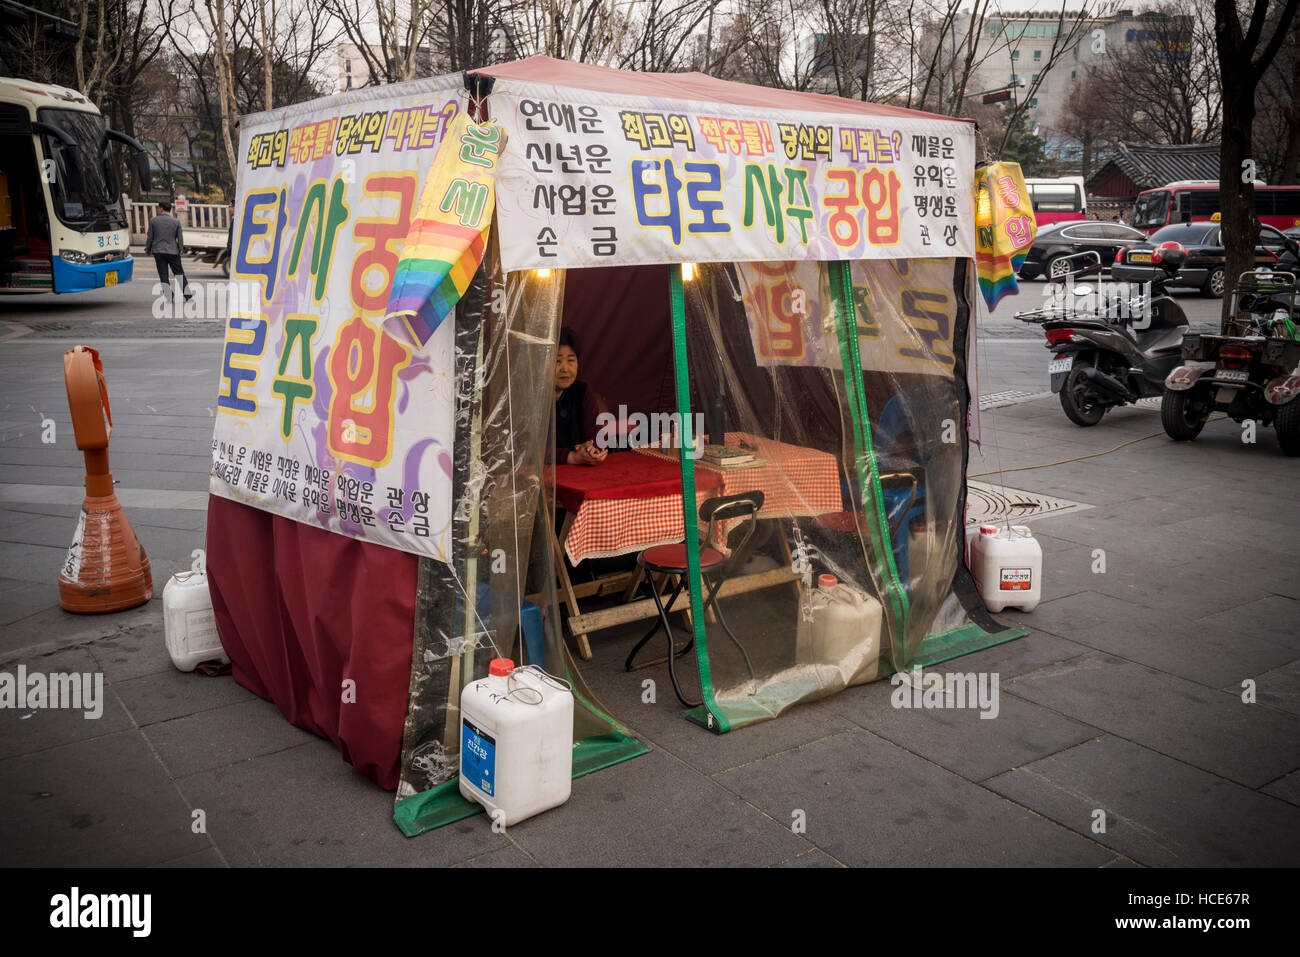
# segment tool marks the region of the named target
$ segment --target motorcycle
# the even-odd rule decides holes
[[[1161,395],[1168,374],[1180,359],[1180,347],[1189,322],[1180,305],[1165,291],[1166,284],[1179,274],[1187,253],[1178,243],[1166,243],[1153,251],[1153,276],[1149,290],[1141,290],[1137,296],[1109,299],[1102,309],[1083,308],[1065,298],[1042,309],[1015,314],[1017,319],[1042,326],[1052,358],[1048,366],[1052,392],[1059,394],[1063,411],[1072,422],[1082,427],[1097,425],[1110,408]],[[1071,283],[1076,299],[1094,294],[1091,286],[1073,286],[1074,278],[1102,271],[1100,258],[1094,251],[1068,257],[1088,264],[1048,281]]]
[[[1265,426],[1274,425],[1281,450],[1288,456],[1300,456],[1300,333],[1297,329],[1297,275],[1300,271],[1300,244],[1269,226],[1264,227],[1281,237],[1285,250],[1276,267],[1260,268],[1240,274],[1235,291],[1230,316],[1222,335],[1188,335],[1183,341],[1180,364],[1169,373],[1161,409],[1162,424],[1170,439],[1189,442],[1198,436],[1212,412],[1222,411],[1239,424],[1249,419]]]

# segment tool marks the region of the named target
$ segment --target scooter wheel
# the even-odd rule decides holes
[[[1209,411],[1195,394],[1196,390],[1188,391],[1178,391],[1166,390],[1163,395],[1161,405],[1161,421],[1166,434],[1175,441],[1190,441],[1196,438],[1204,427]]]
[[[1099,423],[1105,414],[1107,407],[1096,400],[1082,375],[1083,370],[1088,367],[1075,365],[1068,374],[1059,394],[1062,408],[1066,415],[1072,422],[1081,427],[1093,426]]]
[[[1290,457],[1300,456],[1300,398],[1294,398],[1279,408],[1274,423],[1279,444],[1284,454]]]

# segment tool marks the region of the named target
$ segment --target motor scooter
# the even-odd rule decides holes
[[[1137,289],[1104,290],[1104,295],[1087,285],[1075,285],[1074,279],[1101,271],[1100,257],[1092,251],[1067,257],[1081,264],[1079,269],[1049,279],[1049,283],[1063,283],[1071,290],[1042,309],[1015,314],[1017,319],[1042,326],[1052,358],[1048,366],[1052,392],[1057,393],[1066,416],[1081,428],[1098,424],[1109,409],[1162,394],[1167,375],[1179,362],[1181,344],[1188,325],[1184,311],[1164,289],[1184,264],[1187,252],[1177,243],[1165,243],[1153,251],[1153,280]]]
[[[1167,434],[1176,441],[1190,441],[1199,434],[1212,412],[1221,411],[1239,423],[1252,420],[1264,426],[1274,425],[1281,450],[1288,456],[1300,456],[1300,329],[1300,288],[1296,287],[1300,267],[1300,244],[1269,226],[1261,226],[1281,237],[1285,251],[1276,268],[1259,268],[1241,274],[1234,291],[1230,317],[1219,335],[1188,335],[1183,340],[1180,363],[1169,373],[1161,409],[1162,424]]]

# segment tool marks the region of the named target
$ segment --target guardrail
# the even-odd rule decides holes
[[[229,207],[224,204],[203,204],[187,203],[183,210],[173,209],[173,214],[179,220],[186,231],[187,246],[210,246],[217,245],[224,249],[230,220]],[[134,245],[144,245],[149,221],[158,213],[158,202],[135,202],[124,197],[124,206],[127,212],[130,234],[130,242]],[[206,236],[197,235],[199,231],[209,231]],[[219,243],[213,238],[216,233],[220,234]],[[192,230],[195,236],[188,234]],[[191,238],[198,242],[190,242]]]

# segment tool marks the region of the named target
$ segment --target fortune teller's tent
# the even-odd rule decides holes
[[[730,442],[756,448],[760,461],[746,472],[710,468],[670,450],[640,453],[678,464],[690,564],[694,668],[679,667],[704,701],[687,716],[718,733],[775,715],[793,704],[1012,637],[984,612],[963,559],[964,472],[974,415],[971,389],[975,139],[969,122],[825,96],[750,87],[695,74],[647,75],[536,58],[456,76],[372,87],[243,119],[232,297],[214,437],[207,566],[222,639],[239,682],[276,703],[290,721],[333,740],[353,766],[397,793],[396,820],[408,835],[469,813],[455,792],[459,742],[458,689],[499,653],[539,664],[575,685],[575,776],[646,750],[593,696],[570,658],[555,590],[555,473],[549,466],[555,344],[562,323],[585,333],[584,373],[636,412],[724,410]],[[702,608],[695,506],[742,474],[765,488],[764,521],[736,563],[750,585],[720,594],[736,642]],[[817,645],[807,631],[814,580],[830,573],[879,618]],[[713,542],[724,553],[740,544],[724,534]]]

